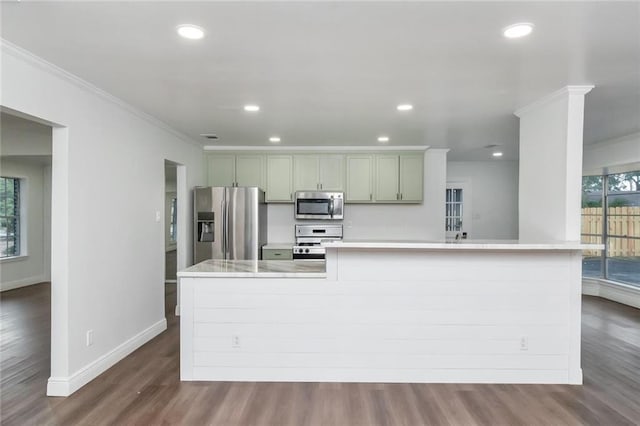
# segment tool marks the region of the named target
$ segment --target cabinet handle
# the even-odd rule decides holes
[[[403,194],[401,192],[400,194],[400,200],[404,199],[403,198]]]
[[[397,193],[396,196],[396,200],[399,200],[399,193]]]
[[[322,184],[321,182],[320,184],[320,189],[322,190],[323,189]]]
[[[290,195],[290,200],[293,200],[293,196],[291,192]]]
[[[370,201],[372,201],[372,193],[370,193]]]

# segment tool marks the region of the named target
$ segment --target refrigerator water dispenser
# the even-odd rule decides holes
[[[198,212],[197,226],[198,226],[197,233],[198,231],[198,242],[214,242],[214,225],[215,223],[214,212]]]

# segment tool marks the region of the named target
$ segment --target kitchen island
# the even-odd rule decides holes
[[[181,380],[256,381],[537,383],[581,383],[580,351],[581,249],[592,247],[574,243],[527,244],[515,241],[468,241],[456,243],[384,241],[346,241],[327,244],[326,271],[324,262],[266,261],[207,261],[179,273],[181,301]]]

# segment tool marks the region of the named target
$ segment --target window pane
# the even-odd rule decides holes
[[[602,250],[583,250],[582,275],[586,277],[603,278],[602,261]],[[602,236],[585,236],[584,234],[581,238],[582,243],[589,244],[602,244]]]
[[[581,234],[603,235],[602,234],[603,212],[601,207],[589,207],[585,208],[582,208],[582,217]]]
[[[0,180],[0,257],[16,256],[20,254],[20,250],[19,243],[20,239],[19,232],[20,228],[19,223],[19,179],[15,178],[2,177]]]
[[[584,176],[582,183],[582,207],[601,207],[602,203],[602,190],[603,186],[602,183],[603,179],[602,176]]]
[[[612,237],[608,239],[607,250],[607,278],[612,280],[635,284],[640,284],[640,239],[622,238],[616,238]]]
[[[640,191],[640,171],[632,171],[634,172],[615,174],[607,176],[608,184],[608,189],[609,193]]]
[[[615,236],[631,236],[640,237],[640,194],[618,194],[607,196],[608,210],[607,208],[608,222],[607,230],[609,234]]]
[[[6,183],[7,179],[3,178],[0,181],[0,215],[5,216],[7,215],[6,208]]]

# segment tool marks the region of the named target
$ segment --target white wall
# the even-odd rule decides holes
[[[428,149],[425,154],[424,183],[424,204],[399,205],[395,204],[349,204],[345,205],[344,239],[429,240],[444,240],[444,202],[446,182],[446,150],[436,149]],[[305,221],[294,221],[293,204],[268,204],[268,239],[269,243],[288,242],[295,242],[294,225]]]
[[[52,361],[48,392],[54,395],[64,395],[74,391],[165,328],[164,303],[164,159],[187,166],[187,187],[203,184],[202,149],[161,123],[81,80],[4,41],[2,47],[1,105],[57,124],[53,134],[53,196],[52,215],[54,219],[52,254]],[[85,344],[87,330],[93,330],[94,342],[90,347]],[[190,222],[191,214],[183,217]],[[191,245],[184,243],[186,251]]]
[[[5,113],[0,113],[1,126],[0,127],[0,155],[5,156],[46,156],[51,155],[52,149],[52,131],[51,127]]]
[[[448,162],[447,167],[447,182],[464,182],[469,183],[471,195],[471,228],[469,232],[469,239],[518,239],[518,161],[511,161],[496,160],[492,161],[480,161]]]
[[[45,214],[46,195],[50,195],[45,185],[45,173],[50,173],[50,168],[44,165],[29,161],[25,159],[18,160],[9,158],[0,158],[0,168],[2,176],[21,178],[21,208],[25,222],[21,228],[25,234],[22,240],[21,257],[12,259],[0,260],[0,287],[2,291],[39,283],[49,279],[49,265],[45,257],[48,253],[45,247],[46,235],[50,217]]]
[[[636,170],[640,167],[640,131],[623,137],[604,141],[594,144],[585,146],[583,160],[583,175],[598,174],[605,172],[617,173],[627,171],[627,165]]]

